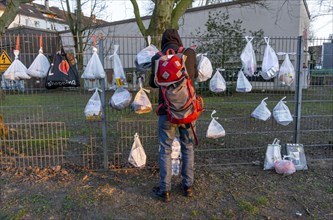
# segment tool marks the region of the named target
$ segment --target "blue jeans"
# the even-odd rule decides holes
[[[158,133],[159,142],[160,146],[159,155],[160,177],[160,191],[170,191],[171,189],[172,168],[171,164],[172,162],[171,157],[172,147],[172,143],[175,137],[178,128],[179,134],[179,139],[181,147],[182,161],[181,173],[182,179],[182,187],[188,186],[186,187],[192,186],[194,179],[194,150],[193,148],[195,140],[194,137],[193,132],[190,125],[180,124],[173,124],[169,122],[166,115],[160,115],[159,117],[158,124],[159,128]]]

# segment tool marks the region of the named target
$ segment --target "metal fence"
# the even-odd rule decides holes
[[[235,61],[222,72],[228,86],[226,92],[217,94],[208,90],[208,82],[196,83],[197,92],[205,98],[205,111],[197,122],[197,131],[200,144],[195,147],[196,166],[213,166],[237,164],[248,164],[254,161],[263,161],[267,144],[278,138],[283,143],[303,143],[308,160],[333,159],[333,70],[308,70],[303,64],[309,62],[309,54],[304,49],[304,43],[311,45],[322,45],[325,39],[308,41],[300,38],[271,38],[271,46],[278,52],[295,52],[291,59],[297,74],[295,82],[291,87],[280,85],[278,79],[266,81],[261,78],[260,71],[265,45],[260,45],[255,48],[259,72],[249,79],[254,89],[249,93],[237,93],[235,89],[238,71],[241,67],[239,53],[222,54]],[[58,165],[69,163],[94,169],[120,168],[129,166],[127,161],[133,142],[134,134],[138,133],[147,156],[147,166],[156,166],[158,157],[157,118],[154,112],[139,115],[132,112],[130,107],[120,111],[110,108],[108,102],[114,91],[110,89],[112,80],[94,82],[82,80],[81,88],[60,88],[52,90],[45,89],[43,79],[33,79],[20,82],[9,82],[2,79],[2,87],[0,99],[0,113],[4,121],[0,128],[0,168],[35,166],[41,167]],[[112,70],[112,61],[108,58],[112,53],[112,45],[120,44],[119,54],[126,72],[129,90],[134,98],[138,88],[136,80],[138,75],[148,79],[150,72],[137,72],[134,63],[136,54],[146,46],[142,37],[113,37],[98,40],[99,55],[106,70]],[[264,122],[250,117],[251,113],[264,97],[268,97],[267,103],[270,110],[284,97],[293,116],[293,122],[286,126],[280,125],[272,118]],[[103,104],[103,121],[89,121],[85,119],[84,109],[93,92],[87,90],[99,84],[103,90],[101,97]],[[206,138],[206,132],[211,119],[210,115],[214,109],[219,123],[225,128],[226,134],[225,138],[213,139]],[[32,41],[21,41],[21,46],[26,49],[19,54],[19,59],[28,67],[38,53],[38,46],[30,46]],[[0,42],[1,49],[6,51],[14,59],[12,50],[15,46],[15,36],[9,36]],[[145,86],[151,91],[148,95],[155,109],[157,105],[157,90]],[[200,38],[184,37],[183,42],[187,47],[195,43],[200,47]],[[71,38],[63,37],[62,42],[67,51],[72,51]],[[89,46],[84,54],[86,64],[93,53]],[[45,45],[44,53],[49,55],[55,50]],[[44,36],[48,39],[43,42],[54,42],[55,36]],[[208,58],[218,57],[218,54],[208,54]],[[213,68],[224,68],[217,62]],[[26,39],[35,39],[31,36],[22,36]]]

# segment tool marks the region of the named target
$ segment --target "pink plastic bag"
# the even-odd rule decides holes
[[[276,161],[274,165],[275,165],[275,171],[279,174],[288,175],[292,174],[296,172],[296,170],[295,166],[292,161],[287,160],[283,159],[284,160],[280,160]]]

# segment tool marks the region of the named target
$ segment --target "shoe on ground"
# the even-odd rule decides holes
[[[183,193],[183,195],[187,197],[192,197],[193,195],[193,190],[192,186],[187,187],[189,186],[184,186],[182,187]]]
[[[160,191],[160,188],[159,187],[155,187],[154,186],[153,191],[155,195],[156,196],[161,199],[162,199],[162,201],[166,202],[170,202],[171,200],[170,196],[170,192],[168,191]]]

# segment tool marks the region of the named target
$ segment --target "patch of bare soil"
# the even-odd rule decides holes
[[[308,171],[299,171],[289,176],[280,175],[273,171],[263,171],[261,166],[201,167],[196,168],[195,194],[192,198],[183,197],[180,188],[180,177],[173,177],[172,201],[166,204],[153,196],[151,189],[158,184],[159,174],[157,169],[137,169],[100,172],[93,172],[89,170],[67,165],[41,169],[28,168],[24,169],[9,169],[1,171],[0,180],[1,193],[0,219],[157,219],[296,219],[333,219],[333,168],[332,161],[322,161],[308,164]]]

